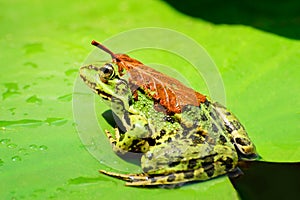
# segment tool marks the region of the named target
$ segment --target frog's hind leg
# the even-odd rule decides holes
[[[214,177],[209,175],[205,172],[203,168],[200,168],[192,171],[180,172],[178,172],[167,175],[154,175],[156,176],[145,174],[146,173],[136,174],[123,174],[111,172],[103,171],[105,170],[100,170],[100,173],[113,177],[126,181],[126,186],[133,186],[137,187],[148,186],[152,186],[171,185],[169,186],[176,185],[174,186],[183,184],[187,182],[201,180],[206,180],[211,178]]]

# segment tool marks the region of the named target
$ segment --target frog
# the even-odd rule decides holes
[[[141,153],[141,173],[129,174],[99,170],[102,174],[120,179],[126,182],[127,186],[143,187],[160,186],[180,186],[190,182],[203,181],[227,174],[240,172],[237,162],[245,160],[257,160],[259,156],[254,145],[242,124],[234,114],[221,104],[212,100],[207,96],[200,93],[191,88],[186,86],[176,79],[160,72],[125,54],[116,54],[98,42],[92,40],[92,44],[111,55],[112,61],[105,63],[96,62],[80,67],[80,76],[85,84],[104,100],[108,102],[118,122],[114,132],[105,129],[105,134],[114,151],[119,154],[125,154],[129,152]]]

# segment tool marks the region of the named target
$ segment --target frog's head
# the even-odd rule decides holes
[[[102,50],[110,54],[112,58],[112,62],[107,63],[103,65],[103,63],[95,63],[84,66],[80,68],[80,75],[83,80],[93,91],[99,95],[104,99],[109,100],[113,97],[117,98],[121,100],[125,101],[130,94],[130,90],[128,86],[128,74],[126,70],[122,65],[122,63],[120,60],[121,57],[129,57],[124,54],[115,54],[108,49],[106,47],[95,41],[92,41],[92,45],[96,46]]]
[[[112,96],[118,96],[116,90],[117,85],[119,84],[121,80],[124,81],[123,79],[120,79],[120,76],[118,72],[118,67],[115,63],[111,62],[113,63],[107,63],[103,65],[104,64],[96,63],[87,65],[80,68],[80,76],[83,80],[95,93],[99,95],[103,98],[110,101]]]

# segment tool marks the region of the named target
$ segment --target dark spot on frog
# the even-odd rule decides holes
[[[212,177],[214,173],[214,165],[210,165],[209,167],[204,169],[205,172],[207,173],[208,177]]]
[[[213,165],[213,160],[211,161],[205,161],[201,163],[202,167],[205,169],[210,168],[211,165]]]
[[[183,130],[181,139],[182,138],[186,138],[188,136],[192,129],[187,128],[183,126],[182,125]]]
[[[226,140],[225,136],[221,135],[220,134],[219,138],[221,142],[221,144],[223,144],[227,142],[227,138]]]
[[[131,146],[138,146],[136,145],[140,142],[139,141],[138,139],[134,139],[133,141],[132,139],[132,143]],[[129,137],[130,137],[130,136],[129,135]]]
[[[161,142],[157,142],[156,145],[161,145]]]
[[[136,125],[134,124],[133,123],[131,130],[135,129]]]
[[[216,120],[216,117],[214,113],[213,112],[209,112],[209,115],[213,118],[211,119]]]
[[[124,113],[124,119],[126,123],[130,126],[131,124],[129,116],[129,113],[127,111],[122,113]]]
[[[167,140],[168,143],[172,142],[172,138],[170,136]]]
[[[190,161],[189,159],[188,166],[189,169],[194,169],[195,166],[197,166],[197,159],[191,159]]]
[[[168,182],[173,182],[176,178],[177,177],[173,174],[172,174],[168,176],[167,181]]]
[[[181,138],[180,137],[180,134],[176,134],[175,137],[177,139]]]
[[[195,134],[199,135],[200,136],[205,136],[206,135],[204,131],[205,130],[197,130]]]
[[[229,125],[225,124],[225,128],[228,133],[232,133],[233,130],[232,129]]]
[[[217,161],[221,161],[222,164],[220,165],[225,166],[226,171],[228,171],[232,169],[233,165],[232,162],[233,164],[233,159],[228,157],[227,156],[225,160],[221,158]]]
[[[149,152],[146,154],[146,156],[148,160],[152,160],[153,156],[153,153]]]
[[[158,140],[162,138],[166,133],[166,132],[163,128],[160,132],[160,135],[156,136],[156,138],[154,139]]]
[[[210,102],[206,99],[204,103],[205,106],[208,107],[210,106]]]
[[[226,110],[225,115],[230,116],[231,114],[231,113],[227,111]]]
[[[242,145],[242,146],[246,146],[250,145],[250,141],[245,138],[235,138],[236,143]]]
[[[208,166],[206,165],[210,165],[214,162],[214,158],[217,154],[218,153],[213,153],[215,154],[208,155],[201,158],[203,161],[202,163],[201,163],[204,168]]]
[[[196,135],[191,135],[190,134],[189,139],[191,139],[194,145],[192,146],[199,144],[203,144],[205,140],[204,141],[203,137]]]
[[[150,179],[151,183],[153,183],[157,182],[157,179],[153,177],[151,178]]]
[[[201,114],[201,120],[203,121],[207,121],[208,119],[206,115],[205,114]]]
[[[152,138],[147,138],[147,141],[150,146],[154,146],[156,144],[156,140]]]
[[[170,167],[174,167],[180,164],[180,161],[175,161],[177,162],[169,162],[168,165]]]
[[[184,178],[186,179],[190,179],[194,177],[194,171],[187,171],[185,172],[184,173]]]
[[[135,100],[135,95],[134,95],[134,92],[133,95],[134,97],[133,98],[128,97],[128,102],[130,107],[134,103],[134,100]],[[137,98],[137,97],[136,97]],[[138,100],[138,99],[137,99]]]
[[[219,131],[219,130],[215,123],[212,123],[212,131],[216,133]]]
[[[241,128],[241,124],[237,121],[235,120],[231,122],[231,125],[237,130]]]

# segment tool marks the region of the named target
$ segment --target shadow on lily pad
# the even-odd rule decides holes
[[[269,162],[255,161],[253,162],[244,162],[240,167],[244,174],[236,178],[231,178],[231,181],[235,188],[238,192],[242,200],[253,199],[294,199],[300,196],[299,184],[300,176],[300,163],[277,163]]]
[[[226,1],[220,0],[197,0],[199,1],[191,0],[182,1],[172,0],[163,0],[165,1],[179,11],[190,16],[199,18],[217,24],[238,24],[250,26],[269,32],[286,37],[294,39],[300,39],[300,1],[296,0],[289,0],[283,1],[275,0],[267,0],[263,1],[257,0],[246,0],[242,1],[236,0],[230,0]]]

